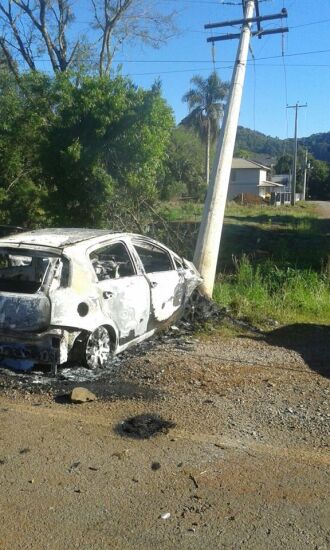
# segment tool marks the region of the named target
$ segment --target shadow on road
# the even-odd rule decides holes
[[[325,325],[305,324],[293,324],[271,331],[265,335],[265,341],[269,344],[275,346],[281,346],[299,353],[309,368],[325,377],[330,378],[330,326]]]

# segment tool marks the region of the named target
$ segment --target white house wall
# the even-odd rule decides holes
[[[258,185],[267,179],[267,174],[266,170],[254,169],[247,169],[240,168],[231,170],[231,175],[230,182],[228,190],[228,201],[234,198],[238,195],[242,193],[250,193],[255,195],[259,195],[259,189]]]

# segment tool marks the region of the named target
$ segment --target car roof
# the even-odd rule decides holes
[[[109,236],[109,237],[115,233],[108,230],[77,228],[45,228],[21,233],[8,236],[0,240],[0,244],[6,245],[4,244],[26,245],[30,246],[35,245],[53,248],[62,248],[95,238]]]
[[[160,246],[172,253],[174,253],[167,246],[149,237],[133,233],[95,229],[81,228],[45,228],[12,235],[0,239],[0,247],[10,247],[23,249],[31,249],[45,251],[58,254],[67,253],[70,255],[73,250],[78,248],[79,251],[86,250],[90,247],[96,245],[115,237],[120,239],[131,238],[138,240],[141,239],[157,246]]]

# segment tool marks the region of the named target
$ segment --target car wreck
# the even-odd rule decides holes
[[[173,323],[181,314],[191,294],[201,282],[201,277],[192,263],[178,255],[160,243],[142,235],[111,232],[104,230],[64,228],[38,230],[16,234],[0,239],[0,362],[13,367],[22,365],[27,368],[37,365],[50,365],[56,373],[57,366],[71,361],[80,362],[92,369],[105,367],[113,356],[151,336],[159,329]]]

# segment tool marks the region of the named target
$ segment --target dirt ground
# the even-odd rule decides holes
[[[242,333],[235,336],[217,332],[210,336],[182,334],[174,338],[164,338],[141,349],[139,355],[127,354],[108,371],[90,375],[82,369],[61,372],[56,382],[40,374],[16,375],[0,370],[0,549],[101,549],[200,549],[204,548],[291,549],[326,549],[330,546],[329,479],[329,358],[330,326],[301,325],[272,330],[269,334]],[[134,439],[124,436],[121,427],[126,418],[143,413],[156,413],[176,426],[149,439]],[[70,403],[66,396],[77,385],[91,389],[98,397],[98,401],[77,405]]]
[[[330,201],[310,201],[315,207],[319,217],[325,219],[330,219]]]

